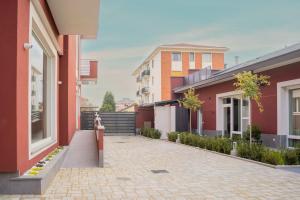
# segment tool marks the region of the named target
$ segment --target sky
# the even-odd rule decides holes
[[[136,90],[135,79],[131,74],[157,46],[164,44],[185,43],[220,46],[224,46],[230,49],[225,55],[225,62],[229,67],[233,65],[235,56],[239,56],[240,63],[263,55],[296,43],[300,42],[300,0],[253,0],[249,1],[243,0],[153,0],[149,1],[141,0],[101,0],[99,27],[97,40],[82,40],[82,52],[83,58],[97,59],[99,62],[98,81],[96,85],[83,86],[82,95],[96,105],[100,107],[105,91],[111,91],[114,95],[116,100],[127,98],[135,99]]]

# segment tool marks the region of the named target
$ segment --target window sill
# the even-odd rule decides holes
[[[38,155],[42,152],[49,148],[50,147],[57,143],[57,141],[50,137],[51,138],[47,138],[35,143],[30,145],[30,159],[31,159]]]

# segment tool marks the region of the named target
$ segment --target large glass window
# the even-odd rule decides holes
[[[291,128],[290,135],[295,135],[300,136],[300,91],[299,89],[297,90],[293,90],[291,96]]]
[[[240,99],[235,99],[234,97],[233,102],[233,131],[240,132],[241,130],[241,103]]]
[[[249,124],[250,115],[249,110],[249,100],[247,99],[242,99],[241,97],[237,96],[233,96],[231,97],[226,97],[222,98],[223,110],[224,111],[220,110],[220,112],[223,112],[223,135],[225,136],[230,135],[230,136],[234,134],[242,135],[243,132],[245,132]]]
[[[52,132],[54,128],[54,119],[54,95],[53,93],[54,89],[54,69],[51,65],[51,60],[52,58],[48,55],[39,39],[35,33],[32,33],[31,42],[33,46],[29,51],[30,61],[30,67],[31,77],[30,82],[31,106],[31,143],[35,148],[32,149],[32,153],[45,146],[43,145],[39,145],[41,141],[49,138],[53,135]]]
[[[172,71],[182,71],[182,62],[181,53],[179,52],[173,52],[172,55],[172,67],[171,65]]]
[[[211,69],[212,65],[212,54],[210,53],[205,53],[203,54],[202,55],[202,68],[205,68],[210,67]]]

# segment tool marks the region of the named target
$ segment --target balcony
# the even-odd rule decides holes
[[[211,75],[217,71],[219,70],[213,70],[209,67],[202,69],[189,75],[184,77],[184,85],[191,85],[195,83],[200,82],[200,81],[208,79]]]
[[[79,74],[80,72],[80,80],[82,84],[88,84],[92,83],[96,84],[97,83],[98,75],[98,61],[96,60],[82,59],[80,63]]]
[[[149,77],[150,73],[150,70],[148,68],[146,71],[145,69],[142,73],[142,77]]]
[[[139,90],[136,92],[136,96],[140,96],[141,94]]]
[[[136,78],[136,82],[141,82],[142,80],[141,76],[139,76]]]
[[[149,94],[150,90],[149,87],[143,87],[142,89],[142,93],[145,94]]]

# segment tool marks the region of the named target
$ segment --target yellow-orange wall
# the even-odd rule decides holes
[[[170,100],[172,95],[171,86],[171,77],[183,77],[188,75],[191,70],[189,70],[189,52],[182,52],[182,71],[171,71],[172,60],[171,51],[161,51],[161,99],[162,101],[166,100]],[[219,70],[224,68],[224,53],[213,53],[212,56],[212,68],[215,69],[219,69]],[[198,70],[202,68],[202,54],[196,51],[195,56],[195,69]]]

